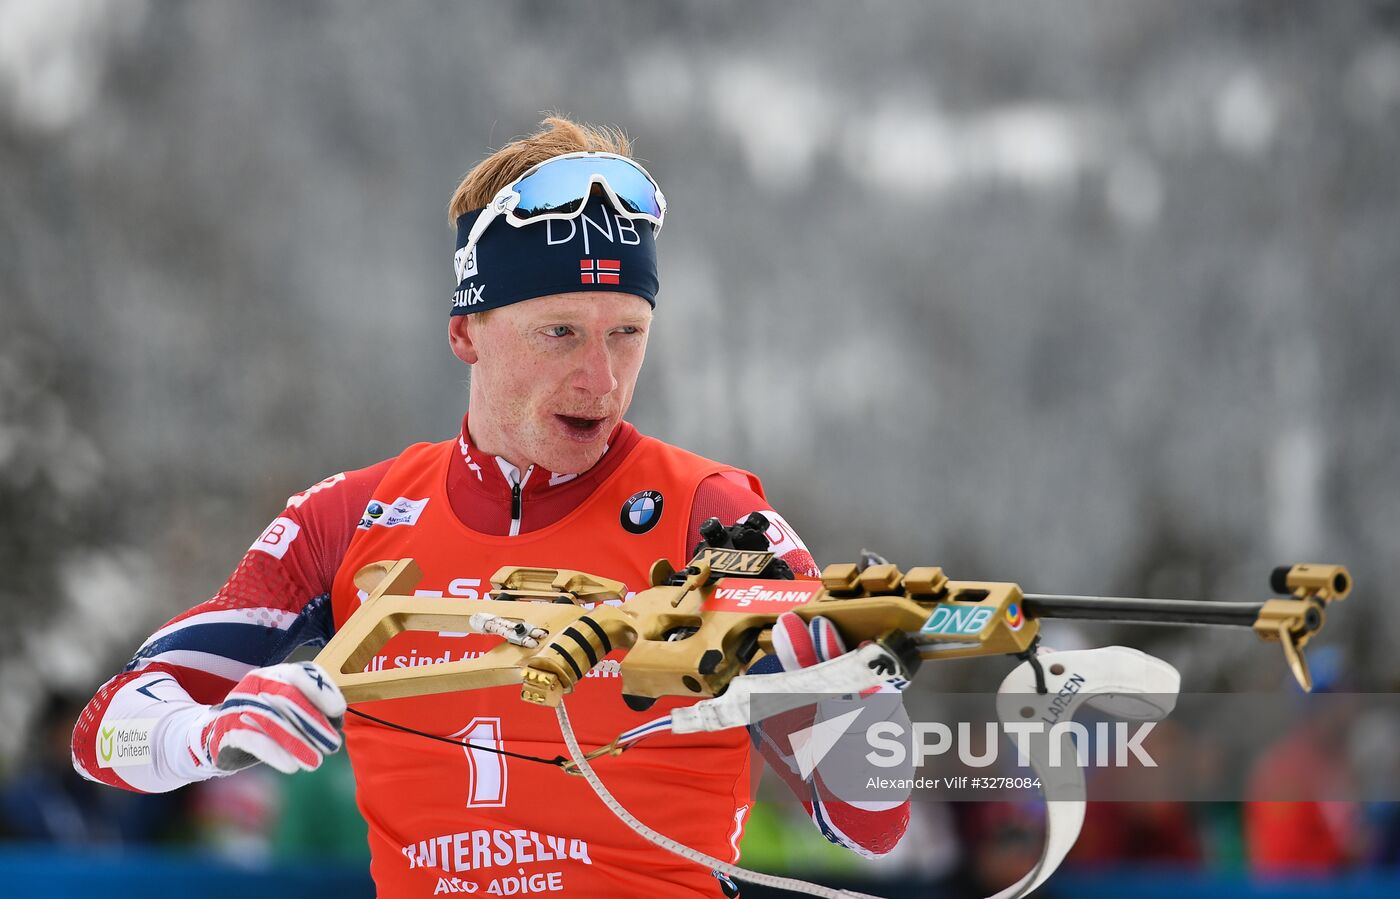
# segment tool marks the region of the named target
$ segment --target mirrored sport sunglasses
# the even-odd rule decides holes
[[[578,216],[586,206],[594,184],[599,185],[607,194],[617,211],[629,218],[651,221],[659,234],[666,211],[666,198],[653,178],[639,163],[622,156],[605,152],[582,151],[557,156],[536,165],[501,190],[476,219],[469,234],[464,257],[469,259],[480,237],[495,219],[502,216],[515,228],[551,219],[568,219]]]

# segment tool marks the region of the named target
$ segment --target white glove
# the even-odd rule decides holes
[[[288,775],[299,770],[316,770],[324,757],[338,751],[343,741],[339,729],[346,710],[346,700],[324,669],[311,662],[296,662],[255,669],[243,677],[222,701],[195,720],[189,732],[189,750],[196,760],[228,774],[261,761]]]

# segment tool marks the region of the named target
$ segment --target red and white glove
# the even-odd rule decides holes
[[[798,798],[826,839],[869,858],[890,852],[903,834],[909,821],[909,795],[848,801],[834,794],[822,778],[822,763],[804,779],[790,739],[821,720],[829,720],[850,710],[850,703],[824,699],[819,703],[776,715],[753,727],[753,735],[762,754]],[[847,652],[842,638],[830,621],[820,615],[807,622],[793,612],[779,616],[771,631],[775,657],[783,670],[795,670],[833,659]],[[848,776],[868,749],[863,740],[865,714],[854,719],[851,728],[824,759]],[[898,699],[876,700],[892,706],[881,713],[884,720],[901,720],[908,731],[908,717]],[[900,693],[908,681],[886,683],[861,693],[862,697]],[[763,659],[749,674],[774,670],[779,666]]]
[[[199,767],[209,766],[225,774],[262,762],[286,774],[317,769],[323,758],[339,750],[343,741],[339,731],[346,708],[344,696],[323,668],[311,662],[296,662],[255,669],[243,677],[220,704],[211,707],[191,727],[189,753]]]
[[[773,646],[784,670],[790,671],[812,666],[844,654],[846,650],[844,642],[830,621],[820,615],[807,622],[795,613],[789,612],[779,616],[772,629]]]

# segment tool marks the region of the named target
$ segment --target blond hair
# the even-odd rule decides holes
[[[449,206],[449,223],[453,225],[464,212],[486,206],[500,190],[535,165],[559,155],[582,151],[602,151],[630,157],[631,142],[624,132],[617,128],[576,122],[556,114],[541,121],[541,129],[526,137],[510,142],[477,164],[464,178],[455,191]]]

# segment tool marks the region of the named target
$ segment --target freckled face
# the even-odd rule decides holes
[[[493,310],[483,321],[470,315],[454,320],[451,329],[454,352],[473,365],[470,400],[470,436],[478,446],[523,468],[534,463],[556,473],[578,473],[592,467],[602,455],[608,438],[629,407],[645,353],[652,312],[648,302],[631,294],[600,291],[559,294],[530,300]]]

